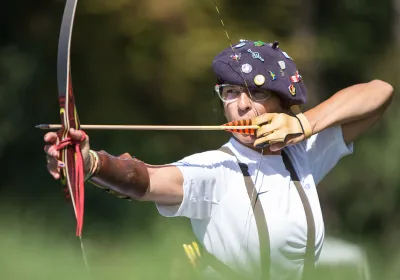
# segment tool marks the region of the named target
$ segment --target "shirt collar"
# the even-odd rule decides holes
[[[236,138],[232,137],[231,137],[226,145],[227,146],[232,149],[235,154],[242,157],[247,158],[247,160],[252,161],[258,162],[259,161],[261,157],[261,153],[246,146],[239,142]],[[263,160],[279,160],[281,159],[281,155],[264,155],[262,156]]]

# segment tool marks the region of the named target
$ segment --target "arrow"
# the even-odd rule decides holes
[[[228,124],[213,126],[189,126],[167,125],[87,125],[81,124],[80,128],[84,130],[184,130],[205,131],[220,130],[234,132],[239,132],[245,134],[249,134],[253,135],[255,131],[260,128],[258,125],[232,125]],[[34,127],[43,130],[61,129],[61,125],[57,124],[39,124]]]

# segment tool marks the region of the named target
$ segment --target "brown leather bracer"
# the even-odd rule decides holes
[[[99,165],[96,172],[88,181],[112,194],[124,199],[131,199],[140,200],[146,195],[149,190],[150,182],[149,174],[145,163],[135,158],[133,158],[127,153],[117,157],[109,154],[104,151],[100,151],[95,153],[97,153],[99,157]]]

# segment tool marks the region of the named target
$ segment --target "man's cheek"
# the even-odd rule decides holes
[[[229,111],[225,111],[225,115],[227,119],[228,123],[229,122],[234,120],[234,118],[230,112]]]

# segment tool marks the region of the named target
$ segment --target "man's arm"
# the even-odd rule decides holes
[[[392,100],[393,88],[390,84],[379,80],[374,80],[368,83],[358,84],[344,89],[336,93],[332,97],[304,113],[311,124],[313,135],[331,126],[340,124],[342,128],[344,140],[347,144],[355,140],[364,133],[376,123],[378,122]]]
[[[176,205],[181,203],[183,198],[183,176],[178,167],[170,165],[160,165],[162,166],[149,165],[127,154],[117,157],[111,155],[103,151],[97,152],[91,151],[91,161],[90,165],[94,168],[93,174],[89,181],[95,185],[112,193],[120,197],[144,201],[153,201],[160,204],[171,205]]]
[[[148,170],[150,178],[150,189],[146,196],[144,196],[142,200],[153,201],[160,204],[169,205],[177,205],[181,203],[183,198],[183,183],[184,179],[182,174],[178,167],[174,166],[148,166]]]

